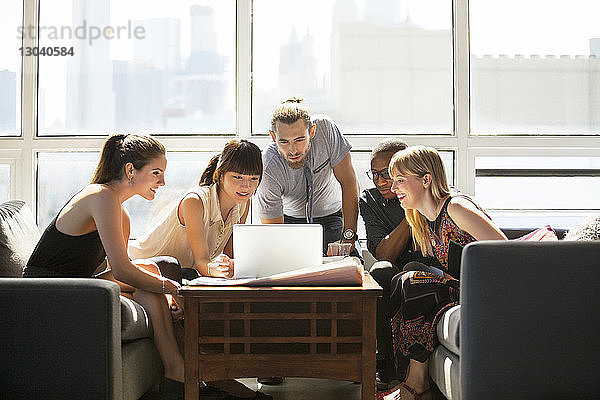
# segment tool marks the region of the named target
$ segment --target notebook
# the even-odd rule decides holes
[[[233,228],[234,278],[261,278],[294,270],[301,268],[318,266],[322,264],[322,241],[323,234],[321,224],[268,224],[264,225],[236,224]]]

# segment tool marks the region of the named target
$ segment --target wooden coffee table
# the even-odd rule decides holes
[[[376,391],[375,375],[376,369],[376,299],[381,296],[382,291],[378,284],[367,273],[362,287],[252,287],[230,286],[225,287],[183,286],[179,292],[184,296],[185,314],[185,391],[186,399],[198,399],[199,382],[247,377],[276,376],[322,378],[362,382],[362,399],[374,400]]]

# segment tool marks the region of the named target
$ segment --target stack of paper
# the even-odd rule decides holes
[[[338,261],[330,262],[316,266],[303,268],[288,272],[261,278],[231,279],[207,277],[202,276],[188,282],[189,285],[226,286],[238,285],[251,286],[361,286],[363,282],[363,267],[358,258],[352,257],[346,257]]]

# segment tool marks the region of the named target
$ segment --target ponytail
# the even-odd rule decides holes
[[[208,186],[212,184],[216,181],[218,181],[217,174],[217,167],[220,160],[221,154],[217,154],[211,158],[208,165],[202,174],[199,182],[199,186]]]
[[[104,144],[101,153],[100,160],[95,170],[91,183],[103,184],[111,181],[117,166],[120,162],[120,150],[122,146],[122,143],[126,135],[122,134],[117,134],[109,137]]]

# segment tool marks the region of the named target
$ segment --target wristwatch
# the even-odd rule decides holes
[[[347,241],[355,241],[357,238],[358,237],[356,232],[355,232],[350,228],[348,228],[344,230],[342,234],[343,239]]]

